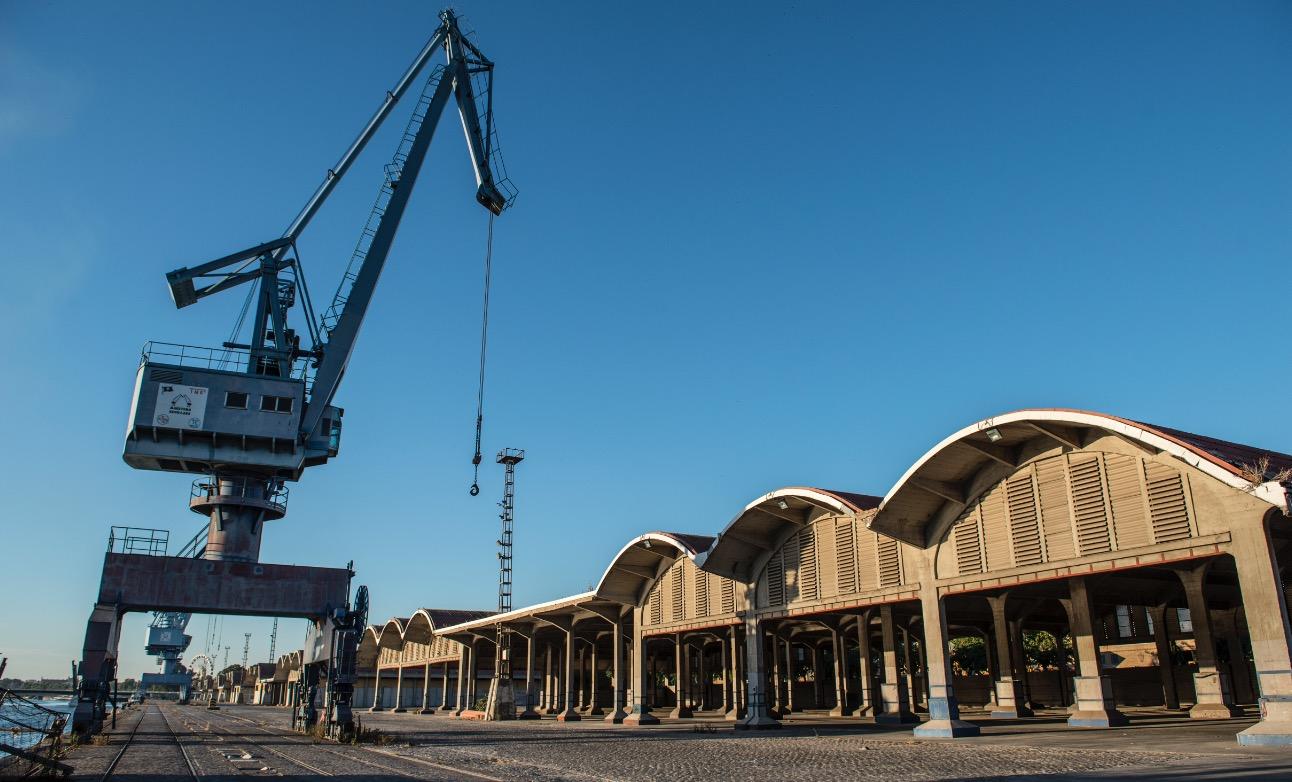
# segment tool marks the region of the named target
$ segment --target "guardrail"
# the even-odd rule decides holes
[[[264,481],[256,479],[229,479],[213,480],[208,478],[195,480],[192,484],[190,498],[209,500],[218,497],[238,497],[248,499],[263,500],[279,511],[285,513],[289,492],[284,484],[269,484],[267,491]]]
[[[168,546],[169,534],[167,530],[121,526],[113,526],[110,530],[108,545],[108,553],[136,554],[154,556],[166,556]]]

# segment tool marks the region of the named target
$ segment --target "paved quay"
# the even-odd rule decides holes
[[[1083,731],[1067,728],[1061,711],[1026,721],[980,719],[982,737],[950,741],[912,739],[909,730],[885,729],[871,723],[807,716],[788,720],[782,730],[759,733],[736,732],[723,720],[668,721],[656,727],[627,729],[593,720],[563,724],[552,721],[495,723],[457,720],[446,715],[361,713],[364,727],[380,729],[390,742],[367,750],[385,762],[412,758],[449,770],[504,782],[535,780],[539,782],[651,782],[744,780],[758,778],[781,780],[878,779],[888,782],[959,779],[1072,780],[1221,779],[1292,780],[1292,749],[1237,747],[1232,736],[1255,719],[1197,721],[1159,710],[1132,711],[1133,725],[1124,729]],[[273,731],[287,728],[290,715],[283,709],[226,705],[220,713]]]

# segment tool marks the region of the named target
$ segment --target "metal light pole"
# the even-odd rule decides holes
[[[498,453],[496,462],[505,466],[504,493],[500,504],[501,534],[498,543],[499,578],[498,601],[498,614],[510,612],[512,608],[513,566],[514,492],[515,468],[525,457],[524,450],[504,449]],[[515,701],[511,665],[511,632],[502,622],[496,625],[496,642],[495,673],[490,688],[486,709],[486,720],[509,720],[515,718]]]

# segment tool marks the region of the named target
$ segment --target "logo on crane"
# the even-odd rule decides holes
[[[203,387],[179,386],[168,384],[160,384],[154,414],[154,421],[158,427],[201,429],[203,424],[208,389]]]

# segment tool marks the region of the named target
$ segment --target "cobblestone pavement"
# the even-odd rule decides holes
[[[958,779],[1157,779],[1174,775],[1177,779],[1238,778],[1240,769],[1251,767],[1254,779],[1292,779],[1292,752],[1243,752],[1232,746],[1232,726],[1198,726],[1176,719],[1164,727],[1148,722],[1142,731],[1087,732],[1033,724],[1024,730],[1001,723],[998,736],[956,741],[914,740],[908,731],[884,731],[873,726],[798,719],[781,731],[749,734],[732,730],[729,723],[711,723],[714,733],[690,724],[672,724],[649,729],[627,729],[590,721],[576,724],[536,723],[485,723],[434,716],[383,713],[361,715],[365,726],[378,728],[392,740],[379,750],[390,755],[414,758],[504,782],[531,780],[538,782],[671,782],[675,780],[786,780],[878,779],[887,782]],[[288,719],[284,710],[235,706],[239,715],[281,726]],[[1191,752],[1183,734],[1193,731],[1201,750]],[[1154,730],[1173,734],[1170,742],[1153,741]],[[1160,743],[1162,750],[1146,749]]]

